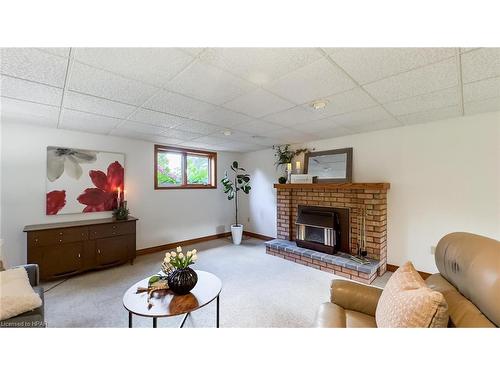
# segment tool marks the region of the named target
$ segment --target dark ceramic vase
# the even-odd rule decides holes
[[[195,271],[188,267],[184,269],[178,269],[169,274],[167,281],[169,287],[175,294],[182,295],[188,294],[195,286],[198,280],[197,275]]]

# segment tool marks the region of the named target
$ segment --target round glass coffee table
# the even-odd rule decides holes
[[[132,328],[132,319],[134,314],[140,316],[153,318],[153,328],[157,328],[157,318],[166,317],[171,317],[184,314],[185,315],[179,327],[182,328],[189,314],[194,311],[216,300],[216,327],[219,328],[219,297],[222,286],[222,282],[218,277],[211,273],[203,271],[195,270],[198,276],[198,281],[195,287],[186,295],[177,295],[168,290],[157,292],[152,296],[150,300],[153,306],[148,308],[148,292],[137,293],[138,287],[147,288],[149,277],[138,282],[129,288],[124,295],[123,300],[123,304],[129,315],[129,328]]]

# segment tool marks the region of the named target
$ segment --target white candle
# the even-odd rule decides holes
[[[292,163],[288,163],[287,166],[287,170],[290,171],[292,170]]]
[[[296,169],[299,170],[301,169],[301,165],[300,161],[296,161]]]

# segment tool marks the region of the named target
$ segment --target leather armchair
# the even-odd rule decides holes
[[[468,233],[451,233],[442,238],[437,245],[435,257],[436,263],[439,273],[431,275],[425,282],[432,289],[441,292],[447,301],[450,318],[448,327],[498,327],[500,323],[500,259],[500,241]],[[336,279],[331,282],[331,301],[322,304],[317,313],[314,326],[336,328],[376,327],[375,313],[382,289],[345,280]]]
[[[34,290],[40,297],[42,301],[42,305],[35,309],[5,320],[0,321],[0,327],[25,328],[41,328],[46,326],[44,315],[44,289],[39,284],[39,268],[37,264],[26,264],[28,265],[18,266],[26,269],[30,283]]]

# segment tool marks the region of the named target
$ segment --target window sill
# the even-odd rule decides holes
[[[215,185],[183,185],[179,186],[155,186],[155,190],[178,190],[187,189],[185,190],[194,189],[215,189],[218,187]]]

